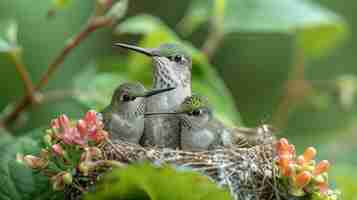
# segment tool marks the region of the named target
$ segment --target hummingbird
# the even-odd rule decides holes
[[[153,88],[156,89],[171,87],[175,87],[175,90],[174,90],[153,96],[147,99],[146,108],[146,112],[158,112],[164,110],[170,110],[180,105],[186,97],[191,96],[191,79],[192,61],[191,57],[187,52],[185,48],[177,44],[164,44],[156,48],[143,48],[131,45],[120,43],[116,43],[114,46],[125,48],[148,56],[153,59]],[[175,118],[150,118],[145,120],[145,127],[143,139],[140,143],[144,146],[154,146],[174,148],[179,148],[179,121]]]
[[[139,142],[142,137],[144,129],[144,115],[146,102],[146,98],[162,93],[169,91],[174,89],[174,87],[169,87],[161,89],[153,90],[146,90],[142,84],[138,83],[123,83],[116,88],[112,97],[111,102],[101,113],[104,125],[104,129],[110,132],[112,139],[119,139],[128,142],[139,144]]]
[[[207,99],[199,95],[195,94],[186,98],[180,106],[174,112],[166,112],[146,113],[144,114],[145,118],[155,115],[166,115],[173,116],[179,119],[180,123],[180,141],[181,149],[187,151],[202,151],[235,145],[239,145],[241,147],[248,147],[253,138],[251,134],[256,134],[256,129],[248,128],[229,128],[223,125],[218,119],[214,118],[212,110],[208,103]]]

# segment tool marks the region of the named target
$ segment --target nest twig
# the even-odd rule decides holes
[[[180,168],[188,168],[194,171],[197,171],[209,177],[220,186],[228,188],[232,196],[236,200],[276,200],[285,199],[279,189],[275,177],[273,164],[274,158],[274,140],[271,132],[264,132],[261,139],[261,143],[257,145],[249,147],[244,147],[234,146],[227,148],[222,148],[209,151],[191,152],[164,148],[146,147],[121,141],[109,141],[101,146],[105,153],[105,159],[118,161],[129,164],[140,161],[148,161],[157,164],[170,164]]]

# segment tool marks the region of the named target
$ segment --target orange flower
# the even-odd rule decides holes
[[[318,175],[327,171],[328,171],[328,170],[330,166],[329,162],[327,160],[323,160],[319,162],[316,166],[313,172],[314,175]]]
[[[304,171],[300,172],[297,176],[296,174],[295,180],[295,183],[298,188],[302,188],[306,186],[306,185],[310,183],[312,176],[310,172],[306,171]]]
[[[303,156],[305,161],[308,162],[315,158],[317,152],[315,148],[313,147],[308,147],[304,152]]]

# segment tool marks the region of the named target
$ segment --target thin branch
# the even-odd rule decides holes
[[[37,98],[38,103],[42,104],[51,102],[60,100],[65,99],[69,97],[73,97],[76,96],[81,95],[80,91],[73,89],[68,89],[66,90],[57,90],[45,92],[40,94],[38,98]]]
[[[33,104],[34,103],[36,102],[35,93],[35,91],[33,83],[26,68],[23,64],[20,59],[16,54],[17,53],[11,53],[10,55],[12,59],[13,60],[17,71],[20,76],[20,77],[24,84],[25,90],[28,97],[29,95],[29,97]]]
[[[278,106],[277,110],[273,115],[273,124],[277,127],[281,129],[285,126],[287,121],[289,112],[292,106],[302,103],[305,97],[313,94],[313,89],[311,85],[305,78],[305,58],[304,53],[301,49],[297,49],[296,55],[291,74],[291,78],[286,82],[285,87],[285,92],[279,105]]]
[[[224,37],[224,33],[222,25],[224,20],[222,16],[221,15],[217,13],[216,16],[211,19],[210,29],[207,37],[206,40],[202,46],[201,51],[209,58],[207,59],[211,59],[215,53],[217,49],[221,43]]]
[[[76,47],[86,38],[93,32],[100,28],[106,27],[112,25],[113,22],[111,18],[97,16],[95,17],[91,17],[88,22],[84,29],[80,32],[68,42],[57,57],[48,65],[48,69],[42,76],[38,84],[35,86],[34,91],[36,92],[46,86],[50,78],[56,70],[64,61],[71,51]],[[21,113],[29,106],[32,105],[31,96],[26,95],[17,105],[13,111],[5,118],[3,124],[7,125],[16,120]]]
[[[204,54],[210,59],[212,58],[223,39],[224,35],[223,33],[220,29],[212,27],[210,32],[208,36],[201,49]]]

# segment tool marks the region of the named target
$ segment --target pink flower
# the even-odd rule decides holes
[[[52,145],[52,150],[57,156],[62,157],[64,156],[64,151],[60,144],[56,144]]]
[[[76,126],[81,136],[84,137],[87,133],[87,124],[84,120],[80,119],[80,121],[79,119]]]
[[[92,127],[97,125],[97,119],[96,115],[97,115],[96,111],[91,110],[89,111],[85,114],[85,115],[83,119],[88,125],[88,126]]]
[[[78,131],[78,129],[74,127],[72,127],[63,133],[63,139],[64,143],[69,144],[77,144],[83,146],[87,144],[87,143],[86,139],[82,137]]]
[[[77,123],[77,127],[83,137],[88,137],[86,138],[90,141],[93,141],[97,143],[99,143],[104,140],[103,139],[107,137],[108,133],[103,130],[103,123],[99,120],[97,118],[97,113],[94,111],[88,111],[83,118],[83,119],[78,121]]]
[[[108,132],[107,132],[103,130],[97,130],[93,132],[91,132],[91,134],[89,136],[90,140],[93,141],[98,144],[99,143],[103,141],[104,139],[108,137]]]
[[[318,183],[317,186],[321,194],[326,195],[329,190],[328,184],[325,182],[321,183]]]
[[[56,119],[52,120],[51,127],[54,131],[56,138],[63,141],[66,144],[72,145],[74,144],[79,145],[83,147],[87,146],[89,141],[93,141],[99,143],[105,139],[109,134],[103,130],[103,123],[97,119],[97,113],[94,111],[88,111],[82,119],[78,120],[75,127],[71,122],[65,114],[61,115]]]
[[[53,119],[51,122],[50,128],[51,127],[53,129],[59,129],[60,127],[59,121],[56,117],[56,119]]]

